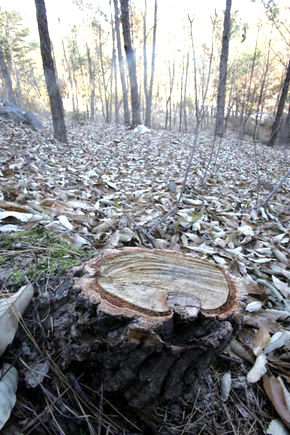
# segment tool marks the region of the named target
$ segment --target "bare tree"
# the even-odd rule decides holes
[[[187,56],[186,65],[185,76],[184,87],[183,106],[183,115],[184,129],[186,133],[188,129],[187,110],[187,90],[188,80],[189,62],[189,57],[190,53],[188,49]]]
[[[255,91],[254,93],[254,90],[251,96],[253,77],[256,64],[257,54],[258,41],[260,30],[260,26],[258,26],[254,52],[253,54],[250,72],[250,78],[249,76],[247,95],[245,105],[245,115],[241,125],[240,138],[243,139],[244,137],[248,121],[250,117],[252,110],[252,105],[254,98]]]
[[[68,59],[64,41],[63,39],[62,41],[63,54],[64,62],[63,60],[64,68],[68,69],[67,70],[68,74],[68,79],[72,92],[71,91],[72,105],[73,111],[75,111],[76,110],[75,89],[72,77],[71,67],[69,62]]]
[[[182,69],[180,85],[180,93],[179,110],[179,130],[181,133],[182,129],[183,113],[183,90],[184,74],[185,68],[184,64],[184,60],[183,58]]]
[[[145,124],[147,127],[151,127],[152,109],[152,98],[154,75],[155,67],[156,45],[157,16],[157,0],[155,0],[154,13],[153,37],[152,46],[151,69],[151,73],[149,86],[148,88],[147,79],[148,75],[147,66],[147,25],[146,21],[147,11],[147,0],[145,0],[145,7],[143,24],[143,40],[144,62],[144,90],[146,102],[145,119]]]
[[[288,106],[288,113],[286,118],[281,128],[281,131],[279,139],[279,143],[282,144],[289,145],[290,143],[290,103]]]
[[[278,135],[280,129],[282,118],[284,108],[288,93],[290,78],[290,60],[289,60],[286,74],[279,100],[279,101],[275,118],[272,128],[271,135],[269,142],[269,146],[273,146]]]
[[[105,114],[105,122],[107,123],[111,122],[110,113],[110,94],[108,90],[108,84],[106,78],[105,65],[103,51],[102,30],[100,24],[98,27],[98,32],[99,54],[100,68],[101,72],[103,85],[102,85],[104,93],[104,106],[103,111]]]
[[[172,67],[169,65],[168,69],[169,75],[169,95],[166,100],[166,108],[165,125],[165,129],[167,129],[169,123],[169,129],[171,129],[172,125],[172,95],[174,83],[175,75],[175,55],[173,60]]]
[[[122,25],[125,50],[129,73],[131,92],[132,119],[132,127],[141,124],[140,101],[138,91],[137,75],[136,70],[136,66],[135,51],[132,46],[130,27],[129,12],[129,7],[128,0],[120,0],[121,6]]]
[[[14,92],[12,87],[12,83],[10,75],[5,61],[4,54],[0,46],[0,65],[2,76],[6,86],[7,95],[8,99],[11,103],[16,104],[16,100]]]
[[[125,124],[130,124],[130,116],[128,100],[127,85],[126,86],[125,69],[124,62],[122,52],[121,41],[119,21],[119,15],[118,0],[114,0],[115,20],[115,25],[117,45],[118,56],[120,73],[122,90],[123,107],[124,113],[124,120]]]
[[[216,121],[215,130],[215,136],[222,136],[224,129],[224,119],[225,97],[226,88],[227,70],[228,57],[229,49],[229,45],[231,25],[231,10],[232,0],[226,0],[226,7],[224,17],[223,32],[222,43],[222,47],[220,59],[219,78],[217,105]]]
[[[114,24],[111,0],[110,1],[111,20],[112,38],[112,80],[114,77],[114,105],[115,119],[115,123],[118,124],[119,122],[119,111],[118,90],[117,70],[116,41],[116,29]]]
[[[268,43],[268,47],[267,51],[266,62],[262,77],[260,90],[256,109],[255,124],[255,128],[253,138],[255,140],[257,140],[259,136],[259,130],[262,118],[264,105],[264,92],[267,86],[267,79],[269,68],[270,53],[272,36],[271,36]]]
[[[90,49],[88,45],[89,44],[86,45],[87,53],[88,67],[89,75],[90,95],[90,120],[93,121],[95,117],[95,72],[90,53]]]
[[[40,40],[40,44],[43,66],[47,89],[49,98],[54,130],[54,137],[61,142],[67,143],[66,128],[64,118],[64,111],[62,99],[56,78],[56,73],[51,50],[51,43],[49,35],[47,18],[45,4],[44,0],[35,0],[36,11],[38,26]]]

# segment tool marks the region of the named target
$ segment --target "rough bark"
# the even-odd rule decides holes
[[[132,45],[130,29],[129,11],[129,7],[128,0],[120,0],[121,6],[122,25],[123,33],[124,44],[127,62],[128,66],[130,83],[131,93],[132,120],[132,128],[140,124],[141,124],[140,103],[138,88],[136,68],[135,50],[133,49]]]
[[[215,127],[215,136],[222,136],[224,128],[224,119],[225,97],[226,90],[227,68],[230,36],[231,24],[231,18],[230,14],[232,1],[230,0],[226,0],[226,8],[224,16],[223,34],[222,41],[222,49],[220,59],[219,76],[219,80],[217,102],[216,124]]]
[[[38,26],[40,40],[40,44],[43,66],[47,89],[49,97],[52,119],[53,121],[54,137],[61,142],[67,143],[66,128],[64,118],[64,111],[62,99],[56,78],[56,72],[52,56],[50,36],[49,35],[45,4],[44,0],[35,0],[36,11]]]
[[[13,90],[11,78],[6,64],[4,54],[0,46],[0,66],[3,79],[5,83],[7,93],[8,101],[16,105],[16,100],[15,95]]]
[[[282,118],[284,108],[288,93],[290,78],[290,59],[289,61],[285,79],[283,85],[278,105],[274,123],[273,123],[271,135],[269,142],[269,146],[273,146],[278,136],[280,129]]]
[[[202,372],[216,355],[221,352],[234,336],[239,324],[242,305],[242,291],[237,279],[230,276],[222,267],[192,256],[169,251],[129,248],[122,250],[110,250],[77,268],[71,281],[57,290],[52,301],[50,296],[42,301],[42,310],[51,307],[53,321],[47,322],[48,334],[54,333],[54,344],[64,370],[69,370],[71,366],[77,364],[81,371],[101,378],[105,392],[125,399],[130,406],[141,408],[150,403],[177,400],[193,389],[195,383],[199,384]]]

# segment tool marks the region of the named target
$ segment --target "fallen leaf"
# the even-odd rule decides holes
[[[286,340],[290,338],[290,334],[289,336],[286,332],[278,331],[273,335],[264,350],[265,354],[271,353],[272,351],[281,347],[285,345]]]
[[[231,389],[231,383],[232,385],[231,378],[231,373],[229,372],[224,374],[221,380],[221,400],[225,403],[228,399]]]
[[[258,356],[254,365],[247,375],[247,381],[250,383],[254,383],[260,380],[267,370],[266,365],[267,359],[266,355],[262,353],[263,354],[258,355]]]
[[[259,301],[253,301],[255,302],[251,302],[246,306],[245,310],[249,312],[255,312],[260,311],[263,305],[263,303]]]
[[[288,265],[288,260],[285,254],[280,250],[276,248],[275,249],[274,247],[273,252],[275,256],[280,262],[286,264],[284,265]]]
[[[239,357],[251,363],[254,363],[254,359],[250,350],[242,343],[236,339],[234,339],[230,344],[229,348],[231,352],[232,352]]]
[[[9,418],[12,410],[16,402],[16,393],[18,382],[18,373],[15,367],[11,366],[10,364],[4,363],[0,371],[0,430],[1,430]]]
[[[253,352],[255,355],[256,356],[260,355],[263,350],[265,346],[269,341],[270,340],[270,336],[269,331],[264,328],[260,328],[255,335],[253,342],[253,347],[254,345]]]
[[[28,305],[33,295],[33,288],[31,284],[21,287],[18,292],[6,299],[1,299],[0,302],[0,356],[3,354],[7,347],[13,340],[17,330],[18,326],[19,319],[24,312]]]
[[[273,419],[270,423],[266,431],[266,434],[269,435],[289,435],[289,433],[282,421],[278,419]]]
[[[66,216],[62,215],[61,215],[57,217],[59,218],[58,219],[61,224],[67,229],[71,231],[74,229],[73,225],[71,224]]]
[[[264,375],[263,382],[264,388],[268,396],[277,412],[281,418],[288,428],[290,427],[290,400],[289,393],[284,384],[282,379],[271,376]]]
[[[29,213],[18,212],[14,211],[7,211],[3,212],[0,212],[0,221],[2,221],[5,219],[9,218],[13,218],[17,220],[22,222],[26,222],[30,220],[33,216],[33,214]]]

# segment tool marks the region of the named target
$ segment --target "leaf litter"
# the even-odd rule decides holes
[[[213,142],[211,137],[201,136],[197,147],[179,208],[158,225],[159,219],[175,206],[184,178],[188,158],[193,142],[193,135],[161,130],[140,134],[124,127],[100,124],[76,126],[70,124],[69,145],[61,145],[53,139],[48,128],[43,132],[32,131],[28,128],[1,122],[0,215],[0,234],[15,233],[42,226],[76,249],[119,248],[123,246],[139,246],[164,248],[200,255],[227,266],[231,272],[243,278],[248,294],[248,303],[243,320],[243,328],[225,352],[225,358],[238,360],[247,368],[248,388],[253,392],[254,384],[263,376],[267,386],[267,393],[277,412],[281,408],[270,388],[266,372],[277,375],[280,383],[289,381],[289,322],[290,318],[289,285],[290,274],[288,253],[289,241],[289,178],[280,188],[265,207],[258,205],[269,195],[269,185],[274,186],[287,170],[289,157],[286,149],[272,149],[257,143],[259,170],[265,182],[258,185],[254,146],[249,142],[242,142],[233,137],[223,138],[216,165],[202,182]],[[226,401],[235,394],[233,377],[231,390],[221,373],[223,389],[222,400]],[[13,256],[21,258],[21,248],[15,247]],[[242,403],[236,408],[246,416],[247,411]],[[2,273],[6,266],[5,260],[0,266]],[[286,425],[284,408],[281,417]]]

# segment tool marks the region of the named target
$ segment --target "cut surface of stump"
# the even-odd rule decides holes
[[[58,348],[62,350],[61,354],[63,367],[68,367],[75,361],[83,362],[100,375],[105,391],[123,396],[132,407],[141,408],[153,401],[172,401],[190,391],[195,383],[200,381],[201,372],[207,368],[213,358],[224,349],[231,340],[239,325],[244,296],[241,284],[223,268],[203,259],[171,251],[133,248],[126,248],[122,250],[106,250],[102,255],[87,262],[75,270],[73,281],[64,291],[56,293],[54,304],[54,332]]]

